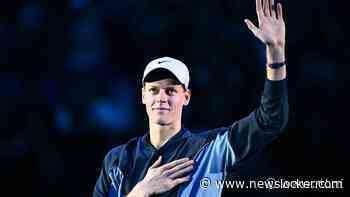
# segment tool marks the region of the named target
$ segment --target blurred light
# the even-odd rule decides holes
[[[100,65],[105,63],[106,61],[107,52],[105,47],[103,35],[103,31],[101,25],[95,16],[89,17],[80,18],[72,24],[69,36],[72,41],[72,46],[69,53],[67,57],[65,66],[70,70],[79,72],[90,71],[94,69],[96,65]]]
[[[93,51],[80,51],[74,52],[67,57],[66,62],[66,66],[67,66],[69,70],[73,71],[82,72],[86,71],[90,71],[96,67],[96,65],[103,64],[103,57],[101,56],[102,54],[98,51],[100,50],[97,50]]]
[[[99,128],[112,129],[113,129],[117,130],[121,132],[130,128],[132,124],[132,113],[130,109],[128,109],[128,105],[124,105],[123,103],[117,103],[110,101],[112,100],[105,99],[104,100],[100,100],[94,103],[90,111],[90,116]]]
[[[36,30],[39,29],[40,25],[42,25],[44,18],[44,11],[40,5],[32,3],[33,4],[27,4],[26,6],[22,7],[20,11],[17,13],[19,14],[18,19],[19,17],[20,22],[24,27],[32,30]]]
[[[73,22],[70,33],[71,39],[72,39],[74,44],[84,44],[84,42],[89,41],[89,42],[97,40],[102,37],[101,30],[101,25],[95,16],[90,16],[88,17],[80,18]]]
[[[72,112],[63,107],[59,106],[57,107],[56,108],[55,114],[56,128],[64,130],[68,130],[72,128],[73,128],[73,117]]]
[[[122,76],[118,76],[117,80],[111,82],[111,96],[109,97],[102,98],[93,103],[89,111],[90,117],[95,124],[100,128],[106,128],[102,131],[113,132],[121,132],[126,131],[132,127],[135,121],[135,103],[133,103],[135,99],[130,83],[126,78]]]
[[[89,0],[70,0],[70,5],[71,9],[76,10],[74,11],[78,11],[88,6],[91,1]]]

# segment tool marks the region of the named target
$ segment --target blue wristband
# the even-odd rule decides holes
[[[285,65],[285,62],[279,62],[281,63],[276,63],[268,64],[268,68],[269,67],[273,69],[277,69]]]

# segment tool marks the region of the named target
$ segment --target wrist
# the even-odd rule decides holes
[[[286,67],[285,65],[276,69],[272,68],[271,69],[268,65],[266,68],[267,79],[271,80],[272,81],[277,81],[282,80],[286,78]]]
[[[147,190],[147,187],[142,184],[144,183],[140,182],[139,183],[135,185],[135,186],[127,196],[128,197],[147,197],[151,196],[151,192]]]
[[[267,60],[267,64],[271,64],[284,62],[285,60],[285,51],[284,46],[267,45],[266,48]]]

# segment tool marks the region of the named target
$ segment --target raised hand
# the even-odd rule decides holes
[[[193,170],[194,161],[187,158],[179,159],[166,164],[160,166],[161,162],[161,158],[160,156],[156,162],[149,168],[146,175],[143,180],[136,185],[131,192],[127,195],[128,197],[135,196],[150,196],[156,194],[160,194],[170,190],[176,186],[180,184],[190,180],[189,172]]]
[[[274,6],[274,0],[256,0],[256,11],[258,18],[259,27],[257,27],[248,19],[244,20],[247,26],[252,32],[255,36],[268,46],[276,48],[284,48],[285,44],[285,24],[283,19],[282,6],[279,2],[277,6],[276,12]]]

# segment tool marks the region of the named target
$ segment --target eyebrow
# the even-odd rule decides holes
[[[176,84],[172,85],[165,85],[164,89],[165,88],[174,88],[178,86],[179,85],[174,85]],[[160,85],[155,85],[149,84],[150,87],[160,87]]]

